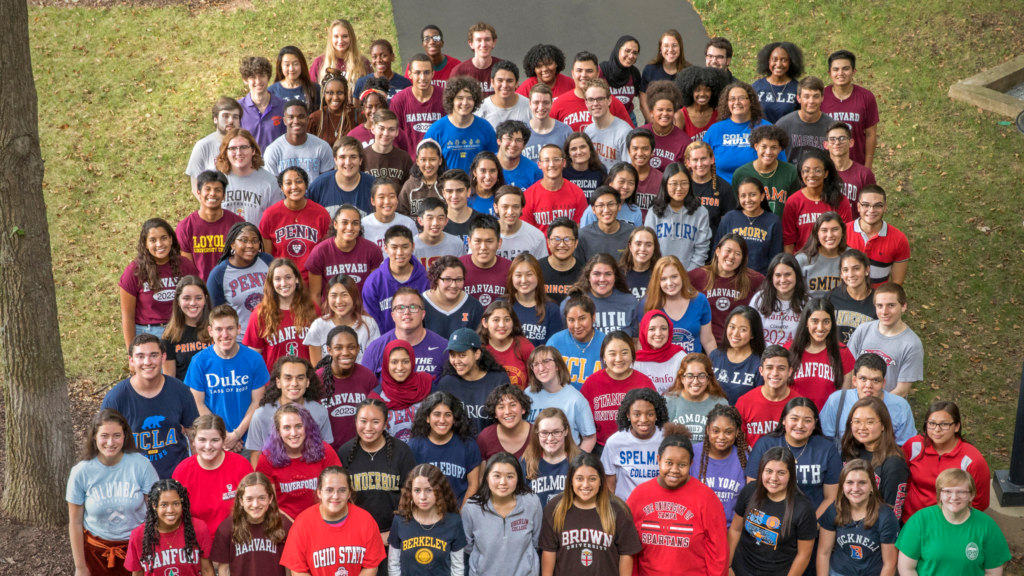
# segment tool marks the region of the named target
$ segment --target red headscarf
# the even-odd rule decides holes
[[[682,347],[671,342],[673,322],[664,311],[656,309],[646,313],[640,323],[639,337],[640,345],[640,349],[636,354],[636,361],[645,362],[654,362],[659,363],[666,362],[678,353],[684,351]],[[659,349],[653,349],[647,338],[648,329],[651,322],[657,316],[662,317],[667,322],[669,329],[669,341]]]
[[[430,392],[432,384],[432,378],[429,374],[416,371],[416,358],[412,346],[404,340],[393,340],[386,345],[383,356],[381,378],[382,396],[387,398],[388,409],[397,410],[406,408],[423,400]],[[392,352],[399,348],[405,350],[410,357],[412,373],[404,382],[398,382],[391,374],[389,368],[389,362]]]

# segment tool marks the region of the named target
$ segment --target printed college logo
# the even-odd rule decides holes
[[[433,559],[433,554],[431,550],[427,548],[420,548],[415,554],[415,559],[418,563],[423,564],[430,564]]]
[[[287,351],[288,355],[293,355],[293,356],[298,354],[298,344],[295,342],[290,342],[287,347]]]
[[[661,162],[661,158],[653,155],[649,162],[650,166],[654,168],[660,168]]]
[[[164,572],[164,576],[179,576],[179,571],[177,567],[168,567]]]
[[[295,257],[302,256],[306,251],[306,245],[301,239],[295,239],[290,241],[287,248],[287,253]]]
[[[857,545],[851,545],[850,547],[852,559],[857,560],[863,560],[864,556],[862,547]]]
[[[730,298],[723,297],[717,299],[715,304],[717,309],[722,312],[726,311],[730,308],[731,302]]]
[[[251,294],[245,299],[244,304],[245,308],[251,313],[255,308],[262,300],[263,296],[262,292],[260,292]]]
[[[971,541],[966,548],[966,555],[969,561],[973,561],[977,559],[979,555],[979,549],[978,545]]]
[[[482,305],[486,307],[487,306],[491,303],[491,295],[486,293],[480,295],[479,300]]]
[[[335,572],[334,576],[347,576],[350,574],[345,566],[340,566],[336,572]]]
[[[110,524],[115,525],[121,524],[126,519],[124,506],[120,506],[116,507],[109,507],[104,510],[104,512],[107,517]]]
[[[587,549],[583,549],[581,553],[581,562],[583,566],[590,566],[593,562],[593,554],[591,550]]]

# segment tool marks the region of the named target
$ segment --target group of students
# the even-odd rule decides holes
[[[466,36],[475,57],[462,63],[444,54],[442,30],[429,24],[403,76],[392,71],[394,48],[378,39],[364,58],[350,22],[331,22],[325,51],[308,66],[301,49],[284,47],[274,67],[262,56],[242,59],[243,99],[220,98],[213,107],[214,132],[197,143],[186,170],[200,208],[174,226],[160,218],[144,222],[134,257],[119,281],[123,331],[132,374],[106,394],[67,486],[72,547],[80,574],[393,574],[737,574],[870,576],[999,573],[1010,556],[1004,538],[987,515],[989,470],[982,454],[962,438],[959,408],[948,401],[930,406],[920,435],[906,397],[924,375],[922,342],[902,318],[910,250],[906,237],[885,220],[886,194],[871,174],[878,114],[872,93],[853,83],[856,57],[843,49],[828,56],[831,85],[803,74],[803,52],[790,42],[772,42],[758,53],[758,80],[749,85],[732,77],[730,41],[714,37],[705,48],[706,68],[686,63],[679,32],[663,33],[652,62],[638,71],[639,41],[620,37],[607,61],[582,51],[569,63],[557,46],[537,45],[517,64],[492,56],[498,32],[486,22],[473,25]]]

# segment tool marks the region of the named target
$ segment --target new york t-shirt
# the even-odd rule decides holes
[[[694,456],[690,469],[690,475],[712,489],[723,505],[727,526],[731,525],[733,519],[736,500],[741,489],[745,486],[747,482],[744,470],[739,460],[737,447],[734,445],[726,459],[720,460],[708,457],[704,476],[700,477],[701,460],[704,449],[704,442],[693,443]]]

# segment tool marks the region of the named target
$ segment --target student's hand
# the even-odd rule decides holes
[[[240,440],[240,436],[233,431],[228,433],[224,442],[224,446],[226,450],[235,451],[236,446]]]

